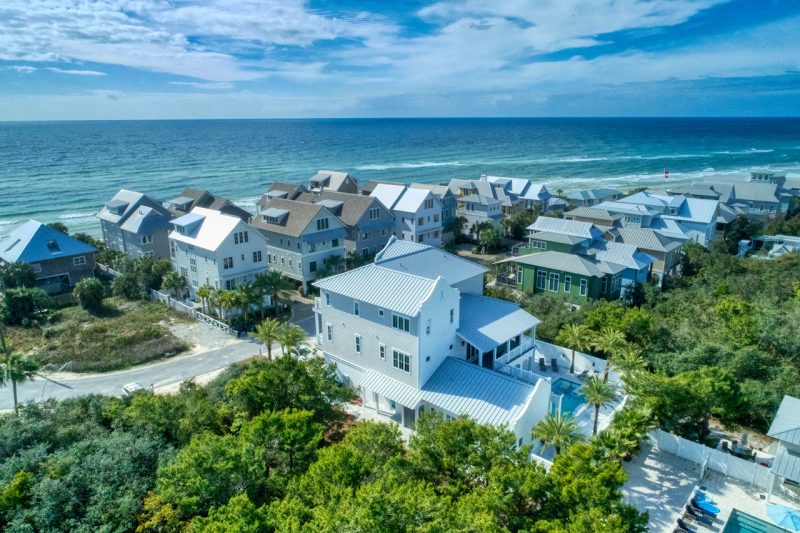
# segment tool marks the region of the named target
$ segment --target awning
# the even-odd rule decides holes
[[[398,404],[414,410],[422,398],[422,391],[379,373],[373,370],[369,370],[359,384],[365,390],[375,392]]]

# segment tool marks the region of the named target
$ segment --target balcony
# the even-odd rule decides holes
[[[512,271],[508,271],[506,272],[502,272],[497,274],[496,281],[497,284],[504,285],[508,286],[512,288],[517,288],[516,273]]]
[[[519,346],[515,347],[496,359],[496,361],[505,364],[510,364],[517,359],[531,352],[535,349],[535,342],[533,338],[523,335]]]

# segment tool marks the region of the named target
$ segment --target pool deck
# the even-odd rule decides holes
[[[623,500],[649,513],[649,529],[654,532],[672,532],[696,488],[701,488],[720,507],[720,513],[711,527],[688,520],[685,521],[699,532],[721,532],[734,508],[773,525],[766,513],[767,491],[740,481],[707,470],[704,478],[700,481],[700,466],[654,447],[644,442],[642,448],[630,463],[623,463],[629,479],[623,488]],[[798,504],[787,501],[773,494],[770,498],[770,502],[798,508]]]

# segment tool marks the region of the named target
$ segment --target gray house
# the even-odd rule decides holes
[[[410,183],[409,188],[424,189],[431,191],[440,201],[442,205],[442,222],[444,226],[447,226],[451,221],[455,219],[457,206],[456,197],[447,185],[439,185],[419,183]]]
[[[253,215],[246,210],[236,205],[228,199],[216,196],[206,190],[188,188],[183,190],[180,196],[166,202],[166,206],[175,217],[179,217],[187,214],[197,207],[214,210],[230,216],[235,216],[241,219],[245,222],[249,223]]]
[[[323,206],[337,216],[347,229],[345,240],[345,249],[348,254],[360,254],[364,256],[373,255],[383,248],[393,234],[395,221],[392,214],[377,198],[355,194],[341,193],[325,191],[317,193],[300,193],[295,200]]]
[[[111,249],[120,251],[134,257],[155,257],[168,258],[170,254],[168,236],[172,214],[157,201],[143,193],[122,189],[101,209],[97,216],[100,220],[104,243]]]
[[[309,189],[313,192],[329,191],[336,192],[342,192],[356,194],[358,193],[358,188],[357,181],[351,176],[345,172],[325,170],[321,170],[309,179]]]
[[[347,233],[346,228],[339,218],[323,205],[276,198],[270,199],[263,196],[258,206],[259,212],[251,224],[268,239],[267,254],[270,269],[278,271],[290,278],[302,283],[304,290],[308,288],[308,284],[317,278],[317,272],[325,268],[325,260],[333,256],[340,256],[343,262],[345,255],[345,240]]]
[[[58,294],[69,290],[80,280],[94,276],[96,248],[35,220],[30,220],[14,229],[5,240],[0,241],[0,268],[4,268],[11,264],[18,262],[30,264],[35,274],[37,285],[49,294]]]

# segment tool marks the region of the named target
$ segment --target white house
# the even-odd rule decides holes
[[[231,290],[240,285],[254,282],[256,275],[267,271],[267,239],[251,226],[238,217],[224,214],[215,210],[203,208],[195,208],[189,213],[170,222],[175,229],[169,234],[170,254],[174,270],[186,278],[192,299],[196,299],[196,289],[207,284],[220,289]]]
[[[443,222],[442,217],[442,204],[438,197],[430,190],[414,188],[400,185],[379,183],[373,190],[370,196],[376,197],[395,217],[395,234],[399,239],[415,242],[423,242],[439,248],[442,243]]]
[[[715,239],[717,218],[719,213],[719,201],[715,199],[708,199],[692,198],[678,195],[674,196],[662,195],[645,191],[620,199],[617,203],[635,206],[646,210],[654,215],[646,227],[659,230],[666,235],[674,237],[683,237],[705,246]]]
[[[315,307],[317,342],[327,361],[336,364],[339,378],[358,387],[365,406],[410,428],[425,410],[438,410],[448,417],[465,414],[482,423],[504,424],[517,435],[519,444],[530,442],[530,430],[550,409],[550,380],[520,368],[520,361],[530,361],[535,347],[535,329],[539,321],[516,304],[482,296],[484,267],[429,246],[392,238],[372,264],[315,282],[320,291]]]

